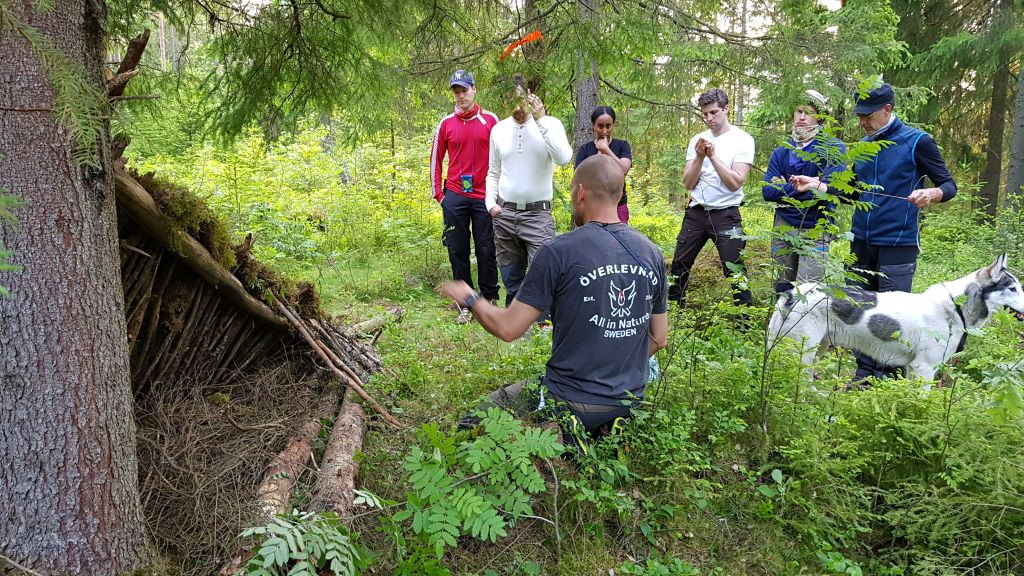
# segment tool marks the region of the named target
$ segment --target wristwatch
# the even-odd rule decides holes
[[[474,291],[464,299],[464,307],[471,310],[476,301],[480,299],[480,295]]]

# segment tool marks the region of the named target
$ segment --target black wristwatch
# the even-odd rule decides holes
[[[464,307],[471,310],[476,301],[480,299],[480,295],[476,292],[474,290],[471,294],[464,299]]]

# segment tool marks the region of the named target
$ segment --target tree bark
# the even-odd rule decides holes
[[[986,155],[986,165],[980,177],[984,184],[981,190],[981,197],[990,218],[995,217],[999,203],[999,195],[1002,173],[1002,160],[1005,119],[1007,108],[1007,94],[1010,72],[1009,63],[1005,62],[998,67],[993,78],[991,100],[988,127],[988,135]]]
[[[1007,205],[1014,199],[1023,196],[1022,187],[1024,187],[1024,67],[1018,71],[1016,96],[1014,106],[1011,137],[1009,149],[1009,164],[1007,178],[1005,201]]]
[[[0,554],[40,573],[112,575],[133,571],[144,565],[146,547],[138,489],[136,444],[129,376],[129,360],[119,262],[115,198],[110,172],[108,127],[104,125],[98,142],[78,143],[99,146],[99,169],[83,169],[73,158],[76,142],[54,117],[54,90],[35,54],[22,36],[5,31],[0,39],[0,187],[26,202],[16,214],[20,222],[0,229],[0,242],[14,252],[13,260],[22,270],[4,277],[11,297],[0,299],[0,494]],[[88,83],[103,91],[102,56],[105,9],[102,0],[53,0],[48,11],[35,11],[31,2],[4,2],[9,15],[29,24],[86,71]]]
[[[593,124],[590,119],[590,115],[598,104],[598,70],[596,64],[590,55],[584,51],[580,56],[577,65],[575,92],[575,115],[573,131],[575,149],[594,139]],[[600,0],[577,0],[577,6],[579,13],[579,19],[581,27],[595,28],[600,15]]]

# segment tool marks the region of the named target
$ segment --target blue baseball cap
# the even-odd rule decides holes
[[[861,115],[865,115],[870,114],[880,109],[887,104],[893,105],[895,97],[893,89],[891,85],[887,83],[883,83],[882,85],[869,91],[866,97],[862,97],[859,92],[855,94],[855,105],[853,109],[854,114]]]
[[[450,86],[454,87],[457,85],[466,88],[472,88],[475,84],[473,74],[462,69],[454,71],[450,79]]]

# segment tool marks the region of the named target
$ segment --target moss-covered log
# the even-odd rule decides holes
[[[219,264],[204,246],[180,229],[169,219],[162,215],[152,197],[141,184],[122,170],[116,170],[114,177],[119,206],[144,228],[152,234],[154,239],[177,256],[208,284],[222,293],[226,298],[253,318],[272,326],[280,328],[288,328],[287,320],[277,315],[267,306],[249,294],[239,280]]]

